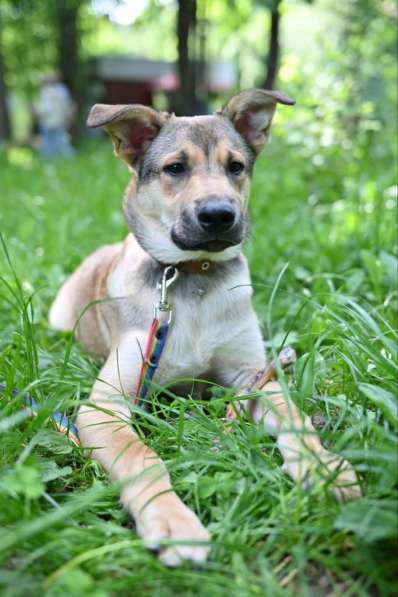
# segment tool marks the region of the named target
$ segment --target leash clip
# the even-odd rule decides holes
[[[154,306],[155,318],[158,318],[158,313],[169,313],[168,321],[170,324],[172,311],[171,306],[167,299],[168,289],[174,284],[177,279],[179,275],[179,270],[174,266],[167,266],[163,271],[162,278],[160,282],[158,282],[157,287],[160,292],[160,298],[159,302],[155,303]]]

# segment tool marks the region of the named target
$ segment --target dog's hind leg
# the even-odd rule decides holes
[[[140,346],[143,351],[147,340],[147,333],[139,331],[131,331],[123,335],[117,347],[112,350],[93,387],[89,404],[81,407],[76,420],[82,445],[92,451],[92,456],[102,464],[113,480],[122,484],[121,499],[124,506],[132,515],[136,522],[137,531],[148,547],[159,550],[159,557],[166,564],[172,566],[180,564],[185,560],[191,560],[199,563],[205,561],[209,548],[209,534],[196,516],[180,499],[173,491],[166,468],[157,455],[145,446],[138,435],[133,430],[130,423],[131,414],[124,396],[131,396],[138,381],[142,360]],[[177,542],[173,545],[162,546],[162,540]]]
[[[76,310],[75,306],[76,300],[76,281],[75,273],[68,277],[58,292],[57,295],[50,308],[49,315],[49,324],[55,329],[61,331],[72,331],[76,322]]]
[[[78,321],[77,335],[80,342],[88,351],[106,357],[109,351],[109,342],[103,338],[104,334],[100,323],[99,306],[94,304],[87,309],[88,304],[106,298],[106,280],[110,267],[121,251],[122,243],[115,244],[103,246],[84,260],[76,270],[68,277],[59,291],[50,309],[49,316],[49,322],[52,327],[61,331],[73,331]]]

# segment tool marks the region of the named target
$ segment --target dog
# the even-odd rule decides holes
[[[105,360],[88,402],[80,407],[76,421],[81,442],[121,486],[121,502],[134,518],[137,532],[167,566],[176,566],[187,560],[200,564],[208,557],[211,537],[198,518],[173,491],[167,471],[157,454],[150,450],[132,428],[128,397],[134,397],[143,365],[143,356],[159,291],[158,286],[168,266],[179,276],[168,290],[173,308],[173,317],[155,378],[156,384],[161,386],[179,378],[201,378],[242,392],[266,365],[263,342],[258,321],[251,303],[250,273],[241,248],[249,229],[248,200],[251,175],[256,158],[266,144],[277,104],[293,105],[294,101],[281,92],[255,89],[236,94],[214,115],[179,117],[141,105],[93,105],[87,120],[88,127],[102,127],[111,135],[115,154],[127,163],[132,175],[124,197],[123,210],[130,232],[124,242],[102,247],[86,259],[62,286],[50,310],[49,322],[57,330],[74,330],[82,346]],[[329,486],[339,499],[353,499],[361,495],[358,479],[349,463],[324,449],[309,419],[284,394],[277,381],[269,381],[260,397],[241,401],[239,408],[267,433],[275,437],[287,472],[294,481],[306,483],[312,470],[321,465],[326,477],[334,477]]]

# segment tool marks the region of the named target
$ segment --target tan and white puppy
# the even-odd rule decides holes
[[[204,378],[237,390],[244,388],[265,364],[264,346],[258,322],[251,303],[250,273],[241,247],[247,233],[249,182],[255,159],[266,143],[277,102],[290,105],[295,103],[279,91],[252,90],[243,92],[229,100],[222,110],[211,116],[177,117],[139,105],[95,105],[89,114],[88,126],[105,128],[112,138],[116,155],[126,161],[133,175],[124,197],[124,212],[130,231],[125,242],[103,247],[87,258],[61,288],[50,312],[50,324],[60,330],[76,330],[82,346],[106,359],[90,396],[90,406],[84,405],[79,410],[77,424],[82,443],[105,468],[114,480],[124,482],[120,500],[134,518],[138,533],[150,547],[159,548],[159,556],[167,565],[176,565],[185,560],[204,562],[209,550],[209,534],[195,515],[172,490],[167,472],[158,456],[148,449],[131,427],[129,403],[136,387],[158,292],[157,286],[165,266],[171,263],[180,268],[179,278],[171,290],[173,321],[156,376],[156,384],[162,385],[179,378]],[[326,478],[334,475],[332,486],[337,497],[350,499],[360,495],[357,478],[349,464],[323,448],[310,422],[284,395],[277,382],[270,382],[264,389],[270,392],[263,398],[243,403],[255,422],[276,438],[288,472],[295,481],[305,481],[309,472],[318,465],[322,465]],[[191,264],[207,259],[212,265],[205,275]],[[176,540],[175,546],[161,546],[164,539]]]

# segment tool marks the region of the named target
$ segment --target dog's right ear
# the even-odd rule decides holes
[[[91,128],[103,127],[111,135],[113,143],[115,155],[125,160],[130,166],[134,168],[137,161],[146,151],[154,139],[169,116],[167,113],[159,112],[149,107],[137,104],[127,105],[118,105],[96,104],[91,108],[87,120],[87,126]]]

